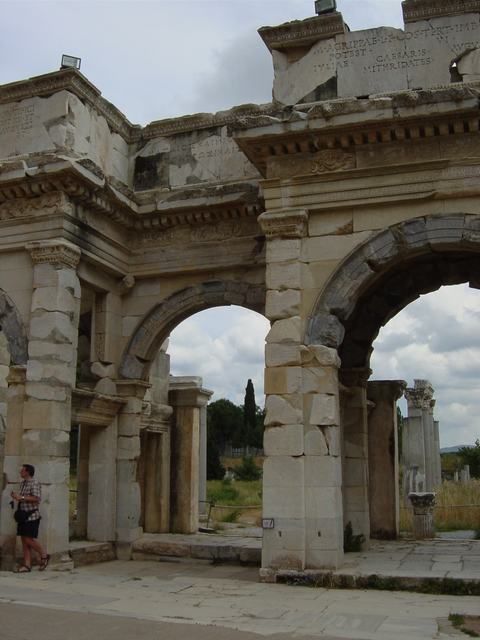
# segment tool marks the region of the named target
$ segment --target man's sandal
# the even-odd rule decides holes
[[[17,573],[26,573],[31,572],[31,567],[30,567],[26,565],[19,565],[15,570],[14,572]]]
[[[41,558],[39,567],[39,571],[43,571],[47,568],[49,561],[50,557],[47,553],[47,555]]]

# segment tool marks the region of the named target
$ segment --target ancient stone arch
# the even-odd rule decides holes
[[[265,300],[265,286],[253,285],[246,282],[232,281],[209,281],[190,287],[186,288],[173,294],[153,308],[136,329],[124,354],[120,368],[120,375],[125,378],[143,379],[148,376],[149,365],[163,342],[177,325],[189,316],[206,309],[221,306],[228,306],[233,304],[251,309],[260,313],[264,313]]]
[[[478,254],[480,243],[480,215],[458,213],[446,215],[438,214],[407,220],[378,233],[353,250],[336,271],[321,293],[309,320],[306,333],[306,344],[320,344],[338,349],[343,368],[368,367],[372,344],[380,328],[402,309],[419,296],[436,290],[443,285],[449,285],[467,282],[475,288],[479,285],[480,269]]]
[[[6,504],[17,481],[17,459],[31,459],[37,467],[45,492],[41,532],[48,551],[60,561],[68,550],[69,443],[71,423],[85,426],[83,496],[88,496],[87,538],[114,545],[117,557],[131,557],[132,546],[144,531],[192,531],[196,526],[200,422],[209,394],[196,377],[171,382],[161,344],[171,328],[183,318],[206,307],[235,303],[264,313],[271,324],[265,351],[265,410],[263,514],[274,527],[263,531],[263,575],[271,581],[281,572],[336,568],[344,562],[343,537],[346,523],[366,539],[385,525],[374,519],[390,505],[389,533],[396,535],[393,455],[385,474],[372,475],[372,460],[381,461],[395,446],[395,401],[404,386],[400,380],[369,386],[369,352],[378,328],[414,297],[445,284],[466,281],[478,287],[480,79],[477,33],[480,17],[480,1],[403,0],[404,28],[352,33],[338,11],[259,30],[271,54],[275,72],[272,103],[134,125],[74,68],[0,86],[0,288],[14,301],[26,323],[25,330],[7,298],[0,299],[1,325],[9,331],[13,363],[10,386],[15,428],[10,453],[2,465],[5,482],[0,504],[1,563],[13,560],[15,530]],[[189,471],[172,480],[162,511],[145,518],[145,505],[157,503],[162,484],[169,484],[170,466]],[[382,505],[378,501],[378,486],[391,488]],[[76,371],[80,339],[82,376]],[[168,440],[175,429],[180,436],[176,443]],[[389,431],[381,428],[388,413]]]

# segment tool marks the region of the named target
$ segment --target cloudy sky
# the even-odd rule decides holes
[[[259,27],[313,16],[314,0],[57,0],[0,0],[0,84],[57,70],[63,53],[81,57],[83,74],[134,123],[141,124],[168,117],[203,111],[210,112],[249,102],[268,102],[271,97],[272,74],[270,54],[256,32]],[[473,442],[480,434],[476,419],[480,414],[480,396],[478,392],[480,333],[476,330],[480,313],[480,295],[463,287],[450,287],[412,304],[385,327],[376,342],[372,365],[376,379],[406,379],[411,386],[414,378],[429,378],[436,390],[437,403],[436,416],[440,421],[442,446]],[[215,391],[214,399],[228,397],[238,403],[242,402],[247,378],[254,379],[258,405],[263,403],[263,352],[268,323],[260,316],[236,307],[200,313],[178,327],[172,336],[170,349],[173,372],[179,375],[203,375],[205,386]],[[401,0],[337,0],[338,7],[351,29],[356,30],[384,25],[402,27]]]

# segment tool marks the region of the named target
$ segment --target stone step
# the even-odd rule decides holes
[[[115,547],[113,542],[72,541],[69,546],[69,551],[74,567],[83,566],[103,562],[114,560],[116,559]]]
[[[190,535],[176,534],[145,534],[133,544],[133,550],[132,559],[137,560],[152,559],[156,557],[160,559],[186,558],[214,563],[223,563],[261,566],[261,539],[253,538],[199,533]]]

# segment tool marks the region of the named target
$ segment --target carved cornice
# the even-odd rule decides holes
[[[33,263],[38,264],[46,263],[61,267],[69,267],[75,270],[80,260],[81,251],[78,247],[62,239],[54,240],[37,241],[26,244],[26,249],[30,252]]]
[[[294,47],[309,47],[320,40],[331,38],[336,35],[345,33],[346,29],[343,19],[342,14],[338,12],[328,14],[314,17],[303,20],[294,21],[273,27],[266,26],[259,29],[258,32],[264,42],[270,51],[275,50],[282,50]]]
[[[480,83],[468,85],[461,84],[425,91],[401,92],[376,96],[369,99],[349,99],[301,105],[270,118],[267,124],[264,118],[250,118],[237,126],[234,138],[241,150],[264,176],[281,179],[303,172],[307,175],[346,169],[353,164],[353,156],[357,148],[390,144],[405,144],[478,133],[480,129],[480,113],[479,109]],[[287,158],[298,158],[298,164],[287,162]]]
[[[459,15],[467,13],[476,13],[480,12],[480,0],[405,0],[402,4],[404,22],[408,23],[440,17]]]
[[[248,104],[237,106],[227,111],[223,111],[215,113],[201,113],[155,121],[147,125],[142,131],[142,139],[147,140],[165,136],[170,136],[195,130],[225,126],[236,126],[238,122],[250,117],[263,117],[275,113],[278,109],[271,103],[262,105]]]
[[[60,214],[73,214],[74,207],[67,197],[65,193],[56,191],[32,198],[19,198],[0,203],[0,221],[10,220],[24,218],[34,218],[44,216],[52,216]]]
[[[298,238],[305,237],[307,233],[308,215],[307,211],[294,211],[290,212],[271,213],[265,212],[259,216],[258,221],[267,238],[269,239],[282,237],[287,238]]]
[[[44,167],[33,175],[24,168],[11,179],[0,173],[0,221],[22,217],[32,219],[39,216],[57,214],[73,215],[76,205],[78,211],[85,209],[100,213],[115,223],[132,230],[149,233],[154,230],[163,230],[182,225],[198,226],[218,221],[257,217],[263,209],[263,201],[260,196],[258,183],[246,182],[219,187],[206,184],[200,188],[171,191],[167,199],[155,201],[158,195],[154,192],[140,204],[132,191],[129,198],[111,186],[105,178],[100,178],[89,169],[72,161],[62,159],[52,165],[52,170],[46,172]],[[10,166],[8,162],[2,166]]]

